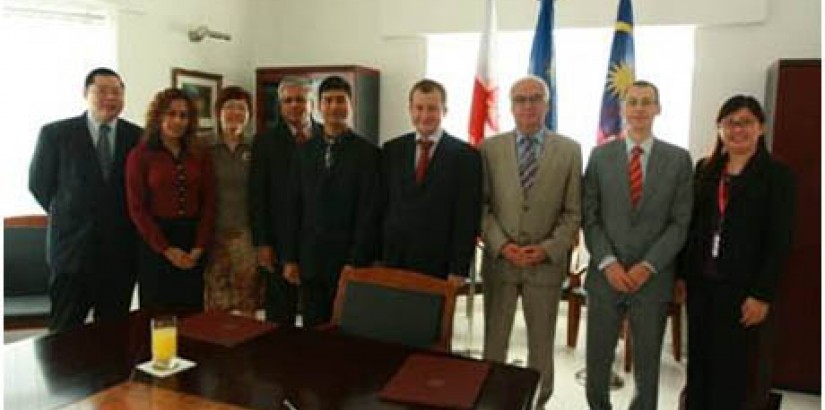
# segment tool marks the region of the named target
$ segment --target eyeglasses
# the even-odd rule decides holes
[[[645,108],[652,106],[658,103],[656,100],[652,99],[645,98],[639,99],[634,98],[630,98],[625,100],[625,104],[630,107],[635,107],[639,106]]]
[[[88,90],[97,96],[106,97],[104,96],[121,97],[123,94],[123,89],[119,87],[109,87],[93,86]]]
[[[722,127],[726,129],[732,129],[737,128],[746,129],[751,127],[755,125],[757,121],[748,117],[747,119],[726,119],[721,122]]]
[[[531,95],[518,95],[512,96],[511,100],[513,104],[517,105],[536,104],[546,101],[542,94],[533,94]]]
[[[308,101],[306,97],[301,96],[298,96],[294,97],[285,97],[279,100],[283,104],[294,104],[292,103],[300,104],[304,104]]]

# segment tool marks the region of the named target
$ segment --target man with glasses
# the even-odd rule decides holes
[[[486,139],[481,146],[483,177],[482,237],[485,244],[483,269],[485,322],[484,341],[484,359],[505,362],[518,299],[521,295],[524,316],[528,331],[528,365],[541,372],[538,406],[545,406],[553,393],[553,352],[557,313],[562,283],[568,272],[569,254],[580,226],[581,219],[580,196],[581,170],[581,152],[578,143],[544,128],[544,119],[549,109],[549,91],[545,82],[537,76],[526,76],[516,81],[510,91],[511,109],[516,125],[516,130]]]
[[[590,410],[610,410],[609,382],[619,332],[625,317],[629,319],[633,353],[635,390],[630,410],[652,410],[657,408],[660,359],[668,306],[674,290],[675,260],[685,241],[692,208],[691,176],[693,171],[688,151],[653,137],[652,125],[660,110],[658,89],[647,81],[636,81],[627,89],[621,110],[626,126],[623,137],[597,147],[592,151],[585,174],[583,188],[584,235],[591,258],[585,285],[588,305],[586,363],[587,372],[586,393]]]
[[[45,125],[41,130],[29,173],[29,189],[48,215],[47,260],[51,275],[49,287],[51,306],[49,329],[55,333],[82,325],[91,309],[95,320],[125,318],[128,314],[135,281],[137,235],[125,209],[124,166],[127,155],[140,139],[142,128],[120,117],[124,104],[124,83],[117,73],[107,68],[96,68],[87,75],[84,88],[87,110],[84,114]]]
[[[279,82],[278,95],[279,119],[274,127],[258,134],[253,141],[249,191],[253,242],[256,247],[259,268],[264,276],[266,285],[265,308],[267,320],[283,326],[294,326],[297,306],[297,288],[284,279],[281,258],[285,241],[284,230],[287,207],[287,187],[289,183],[289,173],[296,148],[321,132],[321,127],[311,119],[312,105],[311,97],[312,85],[308,78],[286,76]]]

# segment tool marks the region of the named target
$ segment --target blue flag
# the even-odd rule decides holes
[[[557,107],[554,55],[553,24],[554,26],[554,0],[539,0],[541,3],[534,36],[532,46],[529,65],[529,73],[537,76],[543,78],[549,87],[550,93],[550,103],[549,110],[545,119],[545,126],[550,130],[555,131],[557,128]]]
[[[620,0],[614,36],[612,44],[601,108],[597,138],[597,144],[601,144],[619,136],[622,131],[622,122],[620,109],[622,100],[627,89],[635,80],[634,44],[633,39],[633,18],[631,0]]]

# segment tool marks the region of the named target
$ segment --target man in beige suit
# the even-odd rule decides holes
[[[567,272],[569,255],[581,222],[580,194],[581,172],[581,151],[579,145],[571,139],[548,131],[542,124],[549,109],[549,94],[547,84],[537,76],[526,76],[516,81],[510,91],[511,109],[516,125],[516,130],[486,139],[481,147],[484,176],[483,196],[482,236],[485,244],[485,256],[483,265],[485,324],[484,359],[505,362],[518,297],[521,296],[528,336],[528,365],[541,372],[542,378],[539,394],[539,408],[547,403],[553,391],[553,350],[557,311],[562,282]]]

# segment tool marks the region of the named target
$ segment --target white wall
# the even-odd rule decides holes
[[[715,120],[718,109],[727,97],[740,93],[750,94],[764,102],[767,71],[770,65],[778,59],[793,58],[821,58],[821,2],[817,0],[769,0],[768,19],[762,24],[751,24],[702,27],[697,30],[695,43],[696,53],[691,133],[691,151],[695,156],[708,154],[715,140]]]
[[[383,141],[410,128],[405,108],[408,87],[425,73],[425,40],[419,35],[427,32],[468,31],[480,29],[484,2],[480,0],[253,0],[253,33],[252,61],[254,66],[360,64],[381,69],[381,132]],[[820,58],[820,2],[816,0],[635,0],[634,5],[637,24],[664,24],[687,23],[700,24],[696,40],[696,72],[691,131],[693,153],[698,154],[712,135],[715,112],[724,97],[734,92],[747,92],[763,97],[766,69],[770,62],[778,58],[799,57]],[[617,2],[599,0],[561,1],[557,3],[558,26],[613,26]],[[537,2],[525,0],[498,0],[500,30],[533,30]]]
[[[118,30],[118,69],[127,84],[125,116],[141,125],[145,123],[145,110],[156,92],[171,85],[171,69],[175,67],[224,75],[222,85],[239,85],[251,90],[254,84],[254,65],[250,58],[253,41],[252,34],[252,14],[255,10],[252,0],[108,0],[116,15]],[[195,43],[188,40],[187,33],[189,29],[203,24],[208,25],[210,29],[231,34],[231,42],[209,39]]]

